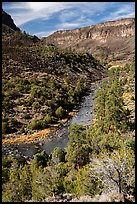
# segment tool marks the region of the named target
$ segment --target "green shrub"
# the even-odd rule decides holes
[[[38,129],[42,129],[43,125],[42,121],[41,120],[33,119],[32,118],[31,124],[28,125],[29,128],[33,130]]]
[[[38,101],[34,101],[36,102],[33,102],[32,106],[37,109],[38,107],[39,109],[40,105]]]
[[[20,128],[20,133],[24,133],[25,131],[24,127]]]
[[[59,107],[58,107],[56,111],[55,112],[55,113],[58,118],[62,118],[64,114],[64,110],[61,106]]]
[[[55,147],[51,154],[52,154],[52,161],[54,164],[58,164],[58,163],[66,161],[65,160],[65,154],[63,150],[59,147]]]
[[[5,134],[9,132],[9,123],[7,122],[2,122],[2,133]]]
[[[43,122],[45,125],[51,123],[52,121],[52,117],[48,114],[44,117]]]
[[[46,153],[44,149],[41,153],[38,153],[34,155],[33,164],[31,164],[37,168],[40,166],[45,167],[47,164],[48,159],[48,155]]]

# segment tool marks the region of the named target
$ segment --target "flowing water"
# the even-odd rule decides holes
[[[62,147],[60,148],[65,149],[67,147],[69,131],[68,129],[69,127],[70,126],[74,124],[78,124],[86,126],[90,126],[91,125],[91,121],[93,117],[93,103],[94,95],[95,91],[99,89],[99,80],[98,82],[92,83],[90,93],[85,99],[79,110],[75,116],[70,120],[68,125],[64,127],[63,127],[55,133],[57,135],[57,139],[52,139],[54,140],[45,143],[42,147],[47,153],[48,154],[50,154],[55,147]]]
[[[47,154],[50,154],[55,147],[60,147],[63,149],[65,149],[67,147],[69,131],[69,126],[73,125],[74,124],[78,124],[86,126],[90,126],[91,125],[91,121],[93,117],[93,105],[94,95],[95,91],[99,89],[100,87],[100,81],[98,81],[96,82],[91,84],[90,94],[87,96],[86,96],[84,101],[81,106],[76,115],[71,118],[69,122],[58,130],[50,137],[54,138],[50,141],[46,142],[42,145],[41,145],[38,143],[24,144],[26,143],[19,143],[11,145],[8,145],[2,149],[6,148],[7,153],[10,154],[12,151],[14,155],[17,155],[18,153],[22,155],[26,158],[33,158],[34,154],[41,151],[41,150],[45,150]]]

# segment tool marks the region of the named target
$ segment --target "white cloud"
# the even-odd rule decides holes
[[[31,10],[32,8],[32,10],[37,12],[38,11],[46,10],[49,11],[54,11],[55,12],[60,10],[64,8],[64,3],[62,2],[63,3],[57,2],[28,2],[27,5],[28,5]]]
[[[60,29],[70,28],[77,27],[81,26],[80,25],[80,23],[72,23],[66,22],[61,24],[60,23],[60,27],[59,25]]]
[[[103,11],[108,5],[108,3],[106,2],[99,2],[101,3],[95,2],[12,2],[14,3],[10,3],[7,9],[9,9],[10,13],[14,19],[14,20],[18,27],[30,21],[35,20],[40,18],[49,19],[54,13],[59,12],[60,12],[61,17],[60,16],[60,20],[64,22],[68,20],[72,17],[77,17],[82,14],[88,14],[93,15],[100,11]],[[75,11],[73,12],[68,9],[75,9]],[[64,9],[65,10],[64,13],[61,13]],[[66,10],[66,14],[65,12]]]
[[[45,31],[34,33],[31,35],[35,35],[40,38],[45,37],[46,37],[52,34],[56,31],[57,31],[56,28],[55,30]]]
[[[71,2],[25,2],[23,3],[19,2],[17,3],[13,3],[7,8],[11,11],[10,13],[14,19],[14,20],[18,27],[30,21],[35,20],[40,18],[49,19],[54,13],[59,12],[64,9],[66,8],[70,8],[73,6]]]
[[[38,19],[38,16],[33,17],[35,16],[31,13],[29,12],[23,12],[19,14],[19,13],[12,14],[12,16],[16,25],[19,26],[20,26],[28,22],[33,20]]]
[[[59,19],[55,19],[54,29],[53,31],[49,30],[48,31],[48,26],[46,27],[47,31],[46,32],[42,32],[36,33],[34,34],[41,36],[48,35],[52,33],[57,30],[66,29],[76,28],[91,25],[102,22],[119,19],[119,18],[134,17],[135,9],[135,5],[133,4],[125,4],[125,6],[120,7],[120,2],[10,2],[4,6],[4,2],[3,4],[3,8],[7,9],[7,10],[14,20],[15,24],[20,27],[20,26],[24,25],[29,22],[40,19],[45,20],[49,20],[53,15],[58,13],[57,18]],[[103,15],[106,13],[106,16]],[[113,13],[112,11],[111,9],[113,9]],[[109,12],[105,12],[108,11],[109,9]]]
[[[116,11],[114,12],[112,12],[107,16],[102,19],[104,21],[108,21],[120,19],[124,18],[128,18],[135,17],[135,8],[132,4],[131,6],[129,5],[124,5],[126,6],[116,9]]]
[[[2,2],[3,4],[3,8],[6,9],[12,10],[13,9],[28,9],[28,7],[26,3],[24,2],[14,2],[7,5],[7,3],[5,6],[4,2]]]

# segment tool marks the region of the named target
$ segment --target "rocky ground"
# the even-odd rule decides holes
[[[88,195],[78,196],[70,194],[67,194],[67,193],[60,196],[53,197],[49,197],[42,201],[43,202],[135,202],[134,198],[132,197],[128,197],[126,201],[124,199],[123,195],[118,193],[114,191],[107,193],[103,193],[100,195],[96,195],[93,197]],[[29,202],[36,202],[36,201],[32,199],[33,200],[26,201]]]

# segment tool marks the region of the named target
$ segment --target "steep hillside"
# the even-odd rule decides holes
[[[10,49],[16,46],[26,46],[34,44],[34,43],[39,41],[38,37],[34,36],[32,36],[26,33],[21,31],[15,24],[13,20],[10,15],[6,13],[6,12],[2,10],[2,51],[4,51],[4,53],[9,53],[13,51]]]
[[[51,124],[67,115],[81,100],[82,96],[86,94],[91,82],[100,79],[106,75],[106,71],[102,65],[89,53],[81,53],[79,54],[70,50],[63,50],[53,46],[47,46],[35,36],[31,36],[18,30],[14,31],[8,26],[9,30],[4,30],[2,37],[2,86],[3,84],[2,93],[2,105],[3,111],[2,115],[3,123],[3,135],[6,136],[6,134],[17,132],[17,134],[24,133],[30,134],[30,131],[47,127]]]
[[[5,202],[93,202],[135,202],[135,86],[135,64],[134,60],[124,66],[109,67],[109,69],[101,65],[99,61],[93,57],[91,53],[87,52],[76,52],[69,48],[65,49],[58,48],[54,45],[48,45],[36,37],[14,29],[4,24],[5,28],[2,34],[2,138],[2,201]],[[57,128],[64,124],[72,114],[72,110],[75,110],[82,101],[82,97],[89,94],[89,89],[94,91],[91,113],[93,117],[90,127],[77,124],[65,124],[62,129],[64,134],[58,134]],[[57,140],[53,141],[56,145],[52,152],[48,153],[41,140],[52,132],[57,134],[58,139],[62,139],[68,144],[64,150],[57,145]],[[95,90],[95,86],[91,86],[91,82],[99,80],[99,89]],[[63,138],[66,130],[69,130],[68,141]],[[134,33],[127,31],[127,40]],[[86,108],[83,115],[90,112]],[[125,26],[130,26],[128,19]],[[38,151],[32,151],[31,146]],[[121,20],[119,24],[114,26],[121,26]],[[97,39],[101,38],[99,33]],[[126,63],[128,59],[125,54]],[[120,45],[124,48],[124,43]],[[33,158],[28,157],[32,154]],[[127,49],[122,52],[126,53]],[[51,147],[50,143],[46,144]],[[116,38],[113,36],[112,40]]]
[[[50,44],[54,44],[59,47],[63,48],[67,48],[70,47],[78,51],[88,51],[89,53],[93,53],[94,55],[99,57],[101,59],[106,59],[110,62],[117,61],[117,62],[124,61],[130,61],[131,58],[133,58],[135,51],[135,19],[133,18],[128,18],[130,19],[125,19],[103,23],[92,26],[70,30],[66,30],[58,31],[49,36],[42,39],[44,43]]]
[[[13,20],[10,15],[6,13],[6,12],[2,10],[2,26],[3,32],[6,31],[6,27],[8,31],[10,28],[11,30],[16,31],[20,31],[20,30],[15,24]]]

